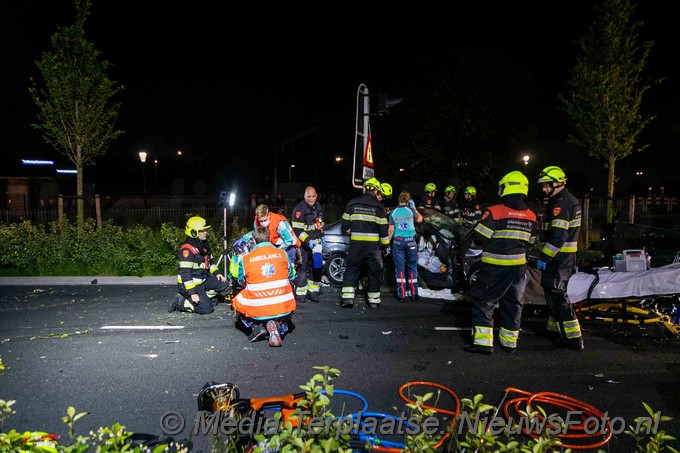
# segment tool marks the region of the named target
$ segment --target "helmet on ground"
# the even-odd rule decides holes
[[[512,194],[522,194],[526,196],[528,193],[528,188],[529,184],[528,179],[524,174],[519,171],[513,171],[502,177],[499,183],[499,194],[501,197]]]
[[[470,194],[472,196],[476,196],[477,192],[475,187],[473,186],[469,186],[465,188],[464,193]]]
[[[380,187],[380,192],[383,196],[384,198],[389,199],[390,199],[393,193],[393,191],[392,186],[388,183],[382,183]]]
[[[437,186],[433,183],[429,183],[425,185],[425,192],[432,192],[437,191]]]
[[[198,232],[201,230],[206,230],[211,227],[207,224],[205,219],[201,217],[196,216],[188,219],[186,225],[185,230],[185,234],[190,237],[194,238],[198,238]]]
[[[563,170],[559,167],[555,166],[550,166],[545,168],[539,173],[538,178],[538,183],[543,183],[556,182],[560,183],[565,184],[567,179],[566,175]]]
[[[447,194],[450,192],[453,192],[455,195],[455,187],[451,185],[450,185],[445,188],[444,193]]]
[[[375,177],[371,177],[373,178],[370,178],[364,182],[364,188],[368,190],[373,190],[375,189],[380,190],[380,183]]]

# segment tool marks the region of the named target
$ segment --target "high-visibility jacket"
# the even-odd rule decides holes
[[[309,241],[319,239],[323,236],[324,220],[324,215],[323,208],[317,200],[311,207],[307,202],[303,200],[294,208],[292,216],[292,228],[303,244],[309,246]]]
[[[250,253],[238,256],[238,282],[245,287],[232,299],[232,307],[238,312],[248,317],[256,319],[277,317],[288,314],[296,309],[296,303],[292,286],[290,282],[295,276],[295,271],[285,252],[275,247],[270,242],[263,242],[256,245]]]
[[[534,242],[537,229],[536,214],[530,209],[516,209],[503,204],[497,204],[486,209],[481,220],[475,227],[475,233],[486,239],[483,249],[481,260],[484,263],[502,266],[511,266],[524,265],[526,261],[526,253],[528,245]]]
[[[431,208],[436,209],[441,211],[441,204],[439,198],[435,196],[431,196],[427,192],[421,199],[420,207]]]
[[[349,233],[351,242],[356,242],[386,246],[389,245],[389,238],[387,214],[384,206],[371,192],[367,192],[349,201],[342,216],[341,230],[345,234]]]
[[[287,250],[291,247],[299,247],[301,243],[287,219],[281,214],[270,212],[270,221],[267,227],[270,234],[270,243],[279,248]],[[262,227],[256,215],[254,221],[254,228]]]
[[[482,213],[480,208],[479,203],[475,197],[470,199],[463,199],[459,206],[461,218],[461,222],[466,223],[472,223],[476,222],[481,219]]]
[[[449,200],[449,199],[444,198],[442,205],[442,211],[448,216],[454,219],[455,221],[460,222],[460,209],[457,201],[455,197]]]
[[[182,294],[192,295],[196,293],[196,287],[203,283],[210,275],[214,275],[220,273],[218,267],[214,261],[207,241],[201,241],[196,238],[187,238],[186,242],[180,246],[177,253],[178,261],[178,267],[177,282]]]
[[[545,243],[540,253],[539,259],[545,262],[549,262],[559,253],[570,253],[575,254],[577,250],[582,215],[580,201],[570,193],[566,187],[549,200],[544,219],[544,223],[548,229]]]

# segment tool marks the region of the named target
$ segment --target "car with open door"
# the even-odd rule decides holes
[[[461,225],[438,210],[430,208],[417,208],[423,217],[423,222],[416,224],[417,240],[419,252],[418,269],[420,287],[433,290],[450,289],[454,292],[465,291],[474,280],[479,267],[481,250],[471,247],[470,228]],[[345,261],[349,248],[349,237],[341,233],[341,220],[325,226],[324,234],[324,273],[330,284],[341,286],[345,268]],[[385,267],[390,270],[385,274],[393,278],[393,265],[390,254],[385,259]]]

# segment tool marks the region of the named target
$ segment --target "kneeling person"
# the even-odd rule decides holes
[[[256,244],[250,253],[238,256],[237,261],[237,282],[244,287],[233,299],[232,307],[236,313],[237,319],[250,331],[249,340],[252,342],[264,339],[268,334],[270,347],[282,346],[282,339],[289,330],[293,313],[296,308],[296,302],[291,282],[296,275],[293,265],[284,250],[274,247],[269,241],[269,230],[265,227],[258,227],[253,230],[252,236]]]
[[[229,294],[231,286],[230,281],[221,273],[213,258],[207,239],[207,230],[211,228],[202,217],[192,217],[186,222],[185,233],[188,237],[185,242],[178,250],[178,273],[177,278],[178,292],[168,308],[170,312],[179,311],[190,312],[200,314],[207,314],[214,311],[213,299],[218,295],[225,297]]]

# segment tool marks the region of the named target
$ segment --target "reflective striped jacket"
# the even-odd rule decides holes
[[[475,227],[475,233],[483,237],[485,242],[481,259],[485,263],[502,266],[511,266],[524,265],[526,261],[526,252],[529,245],[534,242],[537,231],[537,216],[531,209],[516,209],[503,204],[497,204],[486,209],[481,220]]]
[[[342,216],[342,222],[341,229],[344,234],[349,233],[351,242],[373,243],[385,246],[389,245],[388,224],[386,210],[383,204],[370,192],[365,193],[349,201]]]
[[[220,273],[218,267],[214,261],[207,241],[201,241],[196,238],[187,238],[186,242],[180,246],[177,253],[178,261],[178,267],[177,282],[180,288],[180,292],[191,295],[196,293],[196,287],[203,283],[207,279],[209,275]]]
[[[303,200],[294,208],[292,215],[292,228],[303,244],[309,246],[309,241],[321,238],[323,236],[324,220],[324,215],[323,208],[317,200],[311,207],[307,202]]]
[[[232,299],[232,305],[235,310],[244,315],[255,319],[276,317],[288,314],[296,309],[296,304],[293,289],[290,282],[295,276],[295,270],[288,258],[286,252],[275,247],[270,242],[263,242],[256,245],[250,253],[238,256],[238,282],[245,287]]]
[[[565,188],[549,200],[544,219],[544,224],[548,229],[545,239],[545,244],[541,250],[539,259],[546,262],[550,261],[559,253],[576,253],[578,248],[578,241],[581,224],[581,219],[582,215],[580,201]]]

